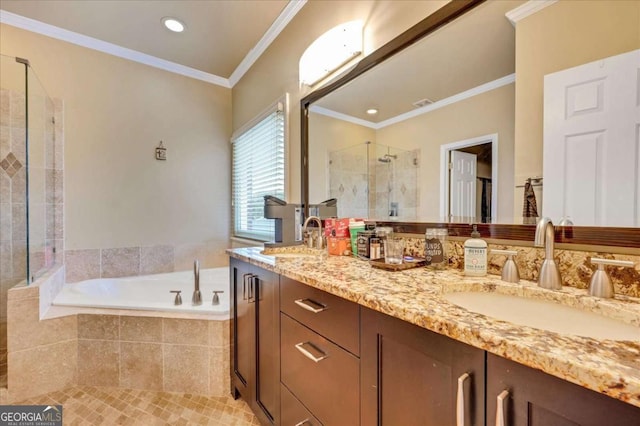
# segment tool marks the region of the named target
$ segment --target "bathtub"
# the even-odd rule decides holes
[[[200,270],[200,289],[202,296],[202,305],[192,306],[191,301],[194,288],[194,276],[193,271],[187,271],[141,276],[118,278],[107,278],[93,279],[64,285],[62,289],[54,299],[52,304],[58,306],[66,306],[159,311],[178,312],[201,314],[213,314],[221,319],[229,318],[229,271],[228,267],[217,268]],[[182,305],[174,305],[175,294],[169,292],[173,290],[181,290]],[[212,305],[213,290],[220,290],[220,305]]]

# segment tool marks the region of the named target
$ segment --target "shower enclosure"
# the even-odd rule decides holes
[[[409,151],[368,142],[329,152],[329,179],[330,197],[338,199],[338,217],[356,217],[383,220],[399,220],[406,221],[415,220],[418,206],[417,178],[419,169],[419,150]]]
[[[0,54],[0,385],[6,385],[7,349],[7,291],[17,284],[28,285],[52,267],[56,261],[56,254],[62,251],[62,199],[61,104],[56,105],[45,89],[27,60]]]

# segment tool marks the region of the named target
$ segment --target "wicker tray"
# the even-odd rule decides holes
[[[405,261],[401,264],[389,264],[385,263],[384,257],[379,259],[374,259],[370,260],[371,267],[373,267],[390,271],[399,271],[425,266],[426,264],[426,260],[421,258],[415,258],[411,261]]]

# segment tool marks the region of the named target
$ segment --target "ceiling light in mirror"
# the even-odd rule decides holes
[[[165,17],[161,20],[163,24],[168,30],[169,30],[173,32],[179,32],[177,33],[183,32],[185,28],[185,24],[176,18],[172,17]]]
[[[362,53],[363,47],[363,26],[362,21],[352,21],[339,25],[328,31],[315,40],[305,51],[302,56],[299,63],[299,76],[301,84],[312,86]]]

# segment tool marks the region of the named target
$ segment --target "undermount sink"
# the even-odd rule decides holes
[[[551,301],[504,294],[493,292],[484,292],[465,291],[461,292],[452,292],[443,294],[443,298],[452,303],[473,312],[516,324],[558,333],[601,339],[618,340],[640,340],[640,327],[607,317],[597,313],[582,309],[567,306]]]

